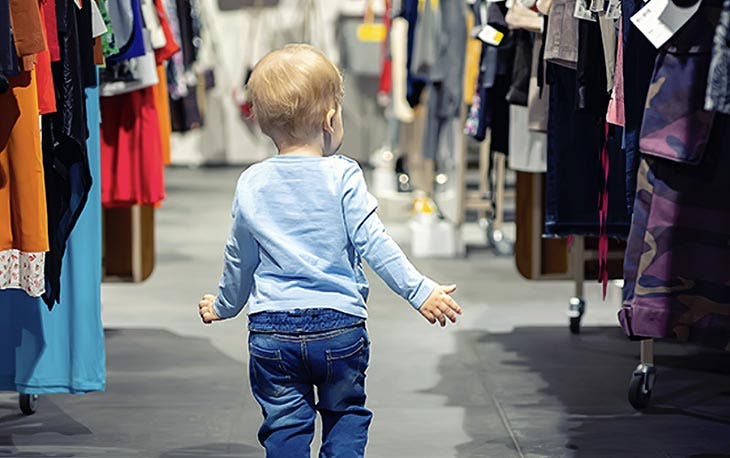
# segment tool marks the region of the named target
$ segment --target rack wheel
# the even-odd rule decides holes
[[[569,327],[571,334],[580,334],[581,324],[582,318],[585,312],[585,308],[586,304],[584,300],[580,298],[575,297],[570,299],[569,304],[568,316],[570,321],[569,322]]]
[[[656,369],[653,365],[647,364],[640,364],[634,371],[631,378],[629,387],[628,398],[631,405],[637,410],[642,410],[648,407],[649,405],[654,384],[656,379]]]
[[[511,256],[514,252],[514,244],[506,238],[503,232],[499,229],[494,229],[493,224],[490,222],[487,226],[486,232],[489,245],[493,247],[497,255],[502,256]]]
[[[19,393],[19,406],[22,413],[27,416],[32,415],[37,412],[36,411],[39,395]]]

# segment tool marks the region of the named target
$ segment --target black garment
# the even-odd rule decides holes
[[[607,77],[601,31],[598,22],[580,20],[578,31],[579,38],[577,70],[576,103],[575,108],[580,111],[592,114],[599,117],[605,117],[610,98],[607,88]]]
[[[622,0],[623,28],[623,59],[625,124],[624,145],[626,160],[627,185],[625,198],[628,212],[632,214],[636,189],[636,180],[640,156],[639,147],[640,133],[647,94],[651,79],[658,51],[629,19],[645,5],[644,0]]]
[[[204,121],[200,111],[197,98],[196,87],[190,85],[188,95],[179,99],[174,99],[170,98],[171,122],[172,131],[177,132],[184,132],[201,127]]]
[[[48,216],[50,251],[46,254],[45,269],[46,291],[42,298],[50,309],[60,301],[60,279],[62,262],[68,238],[85,205],[92,182],[86,148],[86,140],[88,135],[84,88],[85,83],[95,85],[95,73],[93,82],[88,80],[91,73],[88,66],[94,71],[93,60],[87,57],[93,55],[93,40],[86,33],[91,30],[91,8],[89,2],[84,2],[84,7],[79,11],[72,0],[57,0],[56,4],[61,60],[52,64],[58,112],[42,116],[42,142]],[[80,33],[84,34],[81,40]]]
[[[578,112],[574,109],[576,90],[576,71],[553,63],[547,63],[547,80],[550,92],[550,110],[548,124],[548,147],[545,204],[545,233],[552,236],[581,235],[599,235],[599,217],[598,198],[603,186],[602,170],[600,156],[604,140],[605,119],[591,114]],[[607,233],[610,237],[625,238],[629,231],[630,217],[626,210],[624,199],[625,187],[624,160],[621,150],[621,129],[609,130],[608,149],[610,170],[608,182],[609,203]]]
[[[529,83],[531,74],[532,56],[533,41],[531,33],[522,29],[514,30],[515,49],[512,70],[511,85],[506,97],[510,104],[522,106],[528,106],[528,101]]]

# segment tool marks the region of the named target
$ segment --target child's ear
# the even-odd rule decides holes
[[[328,111],[325,118],[324,126],[323,126],[325,131],[330,134],[333,134],[335,129],[334,128],[335,117],[337,113],[337,111],[333,108]]]

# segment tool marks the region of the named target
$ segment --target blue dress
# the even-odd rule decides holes
[[[101,317],[100,291],[101,273],[101,232],[99,107],[98,88],[87,88],[86,96],[89,135],[87,146],[93,182],[85,208],[70,236],[63,261],[60,303],[50,312],[40,298],[31,298],[20,290],[7,290],[0,293],[0,390],[36,394],[59,393],[81,393],[104,390],[106,377],[104,338]]]

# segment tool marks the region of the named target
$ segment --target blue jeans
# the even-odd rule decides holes
[[[286,334],[253,332],[249,334],[249,373],[253,395],[262,408],[264,420],[258,434],[259,441],[266,448],[266,456],[270,458],[309,458],[315,426],[316,412],[321,414],[323,427],[320,457],[363,457],[372,414],[366,407],[365,380],[369,359],[370,342],[365,324],[353,327],[314,333]]]

